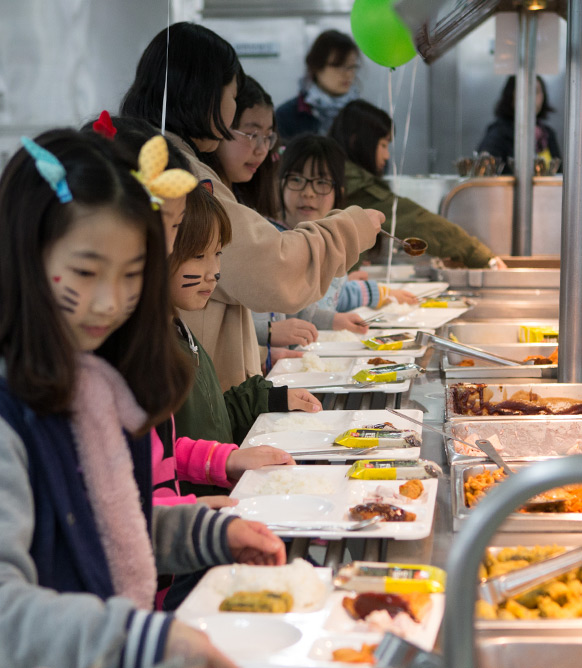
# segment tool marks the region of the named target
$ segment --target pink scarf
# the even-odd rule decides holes
[[[92,354],[81,354],[79,358],[76,388],[73,404],[72,429],[76,442],[79,459],[90,502],[107,559],[115,593],[132,599],[139,608],[151,609],[157,588],[155,560],[147,530],[146,520],[141,508],[137,484],[133,475],[133,462],[121,427],[133,432],[146,422],[146,414],[136,401],[120,373],[102,359]]]

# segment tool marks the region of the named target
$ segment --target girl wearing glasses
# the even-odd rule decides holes
[[[331,127],[330,134],[342,147],[347,154],[346,171],[346,203],[376,208],[387,215],[386,230],[390,232],[394,195],[383,176],[390,156],[389,147],[393,137],[393,127],[391,117],[381,109],[363,100],[354,100],[341,110]],[[505,266],[484,243],[469,234],[457,224],[429,211],[410,199],[399,196],[396,213],[396,236],[400,238],[417,237],[424,239],[428,244],[428,253],[473,268],[496,266],[500,268]]]
[[[299,95],[278,106],[276,113],[280,134],[286,141],[301,133],[326,134],[339,110],[350,101],[359,97],[359,91],[355,81],[360,59],[359,49],[350,36],[335,30],[326,30],[317,37],[306,56],[306,75],[302,81]]]
[[[345,165],[345,154],[335,140],[317,135],[301,135],[292,140],[287,147],[281,159],[279,189],[283,225],[278,225],[279,229],[292,229],[301,221],[318,219],[326,215],[333,209],[343,206]],[[334,279],[325,296],[314,305],[298,313],[299,317],[310,319],[314,309],[324,310],[331,315],[332,326],[326,329],[347,329],[356,333],[366,333],[367,327],[360,325],[361,316],[345,312],[360,306],[367,305],[377,308],[393,300],[403,303],[416,303],[417,299],[413,294],[403,290],[390,290],[387,285],[371,280],[349,280],[347,275]]]
[[[137,66],[135,78],[122,103],[121,115],[143,118],[158,128],[162,126],[167,61],[169,68],[167,79],[166,134],[182,151],[189,161],[193,172],[200,180],[209,179],[232,224],[232,241],[224,250],[221,280],[204,311],[184,314],[184,319],[210,355],[215,365],[223,391],[261,372],[261,360],[250,309],[264,312],[275,311],[294,312],[320,298],[337,272],[354,264],[360,252],[372,246],[384,215],[377,211],[367,212],[355,206],[317,223],[307,223],[288,233],[280,234],[256,211],[239,203],[231,191],[214,171],[200,160],[201,154],[216,151],[222,139],[234,139],[230,131],[236,110],[236,96],[244,81],[244,75],[233,47],[209,28],[187,22],[175,23],[157,34],[146,48]],[[273,266],[278,266],[278,272],[273,276]]]

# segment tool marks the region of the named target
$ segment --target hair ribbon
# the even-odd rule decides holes
[[[35,165],[38,172],[56,194],[60,202],[64,204],[72,201],[73,197],[66,180],[66,172],[65,168],[58,158],[52,153],[38,144],[33,140],[25,136],[21,136],[21,142],[25,149],[35,161]]]
[[[117,130],[113,124],[110,114],[107,110],[103,110],[100,115],[97,121],[93,123],[92,127],[95,132],[107,138],[112,140],[117,132]]]
[[[138,171],[131,171],[132,175],[143,185],[150,197],[152,208],[157,209],[163,202],[165,198],[177,198],[185,195],[193,190],[199,184],[195,176],[186,170],[178,168],[166,170],[169,154],[166,139],[161,135],[157,135],[146,142],[141,148],[138,159]]]

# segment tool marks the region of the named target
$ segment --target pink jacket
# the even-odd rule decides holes
[[[233,487],[226,477],[226,461],[231,452],[239,447],[235,444],[228,444],[204,440],[195,440],[185,437],[176,438],[174,420],[172,415],[172,438],[173,450],[172,455],[168,454],[168,447],[164,448],[164,444],[155,429],[151,430],[152,457],[153,497],[153,505],[175,505],[187,503],[195,503],[197,499],[194,494],[180,496],[178,481],[182,480],[195,483],[210,484],[228,488]]]

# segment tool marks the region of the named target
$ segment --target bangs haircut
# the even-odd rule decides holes
[[[360,53],[359,48],[351,37],[347,34],[332,29],[322,32],[315,40],[305,58],[307,73],[310,79],[316,81],[317,73],[322,70],[328,65],[337,66],[343,65],[351,53],[355,53],[359,57]]]
[[[212,130],[211,122],[225,138],[232,138],[221,117],[220,110],[223,88],[236,78],[239,88],[244,84],[244,73],[233,47],[216,33],[203,26],[189,22],[180,22],[169,26],[169,47],[167,28],[160,31],[145,49],[136,68],[135,79],[121,103],[120,115],[145,119],[157,128],[161,128],[163,100],[166,76],[166,52],[168,48],[167,108],[166,129],[176,134],[193,147],[191,138],[219,140]]]
[[[279,192],[282,212],[284,216],[283,195],[285,177],[292,172],[302,174],[307,161],[312,160],[313,175],[332,179],[334,183],[334,208],[342,208],[344,196],[345,166],[346,154],[339,144],[332,138],[313,134],[303,134],[295,137],[287,145],[280,162],[280,177]]]
[[[374,174],[379,174],[376,163],[376,152],[379,141],[384,138],[393,136],[393,123],[389,115],[381,109],[363,100],[359,99],[348,103],[339,113],[334,120],[329,132],[329,136],[336,140],[346,153],[349,160],[364,169]]]
[[[187,195],[186,212],[182,223],[178,229],[173,251],[169,258],[170,271],[171,275],[185,262],[206,252],[215,234],[217,234],[222,247],[230,243],[232,236],[232,229],[230,220],[226,211],[220,202],[203,185],[199,185],[196,189]]]
[[[137,308],[126,322],[112,333],[96,353],[121,372],[138,402],[150,417],[147,428],[165,418],[182,403],[192,381],[192,374],[170,326],[170,310],[163,229],[159,212],[153,211],[146,191],[129,171],[137,166],[123,146],[92,133],[59,128],[42,134],[34,140],[56,156],[64,166],[73,201],[62,204],[45,180],[40,176],[30,155],[22,147],[10,160],[0,180],[0,354],[6,359],[8,384],[13,392],[40,414],[69,412],[74,391],[77,353],[71,334],[53,295],[44,265],[45,251],[73,227],[79,214],[92,210],[111,209],[144,234],[147,248],[143,284]]]

